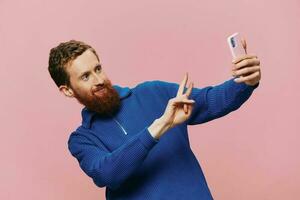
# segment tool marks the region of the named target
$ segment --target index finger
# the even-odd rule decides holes
[[[183,80],[182,80],[177,92],[177,95],[176,96],[182,95],[188,79],[188,73],[186,73]]]
[[[232,62],[234,64],[236,64],[242,61],[242,60],[256,58],[258,57],[254,55],[245,54],[247,55],[244,55],[240,57],[233,59]]]
[[[193,83],[192,81],[189,85],[189,86],[185,94],[187,97],[187,99],[190,95],[192,91],[194,83],[193,85]]]

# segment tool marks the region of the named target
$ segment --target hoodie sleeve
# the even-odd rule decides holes
[[[195,104],[191,115],[187,122],[189,126],[190,125],[194,125],[204,123],[221,117],[226,115],[231,112],[239,108],[251,95],[254,89],[258,87],[259,83],[254,86],[250,86],[244,83],[236,83],[233,78],[226,81],[221,84],[214,86],[209,86],[202,88],[193,88],[191,94],[189,98],[195,100]],[[176,96],[179,85],[176,83],[170,83],[161,81],[157,81],[158,86],[163,92],[168,93],[170,99]]]
[[[88,176],[92,178],[95,184],[99,187],[103,187],[105,186],[111,189],[116,189],[128,178],[135,172],[145,159],[149,152],[158,141],[151,136],[148,130],[148,126],[141,131],[141,132],[137,134],[117,149],[110,153],[103,145],[99,145],[99,141],[95,143],[95,142],[84,133],[80,133],[78,129],[70,135],[68,142],[68,146],[69,150],[73,156],[77,159],[81,168]]]

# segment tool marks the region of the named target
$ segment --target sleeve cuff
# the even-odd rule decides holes
[[[247,85],[246,83],[242,82],[243,83],[238,83],[233,80],[236,78],[232,78],[231,81],[235,84],[237,85],[238,89],[242,91],[247,90],[253,90],[255,89],[259,86],[260,82],[259,82],[255,85],[251,86],[253,85]]]
[[[141,134],[140,134],[139,138],[141,142],[148,150],[152,148],[155,144],[157,144],[159,140],[158,140],[154,138],[153,138],[148,129],[148,127],[145,127]]]

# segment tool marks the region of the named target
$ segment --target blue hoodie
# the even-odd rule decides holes
[[[258,85],[249,86],[244,83],[237,83],[230,79],[219,85],[200,88],[193,88],[190,98],[196,101],[190,119],[174,127],[163,134],[159,140],[154,139],[149,133],[148,128],[156,119],[161,117],[164,112],[169,99],[175,97],[179,86],[178,84],[155,80],[143,82],[132,88],[113,85],[121,97],[121,107],[117,114],[110,118],[101,118],[96,113],[84,107],[82,111],[82,123],[69,137],[68,146],[71,153],[78,161],[81,168],[93,181],[99,187],[106,187],[106,198],[110,200],[163,200],[168,199],[177,200],[209,200],[213,199],[201,167],[190,147],[188,135],[187,126],[204,123],[223,116],[237,109],[247,100]]]

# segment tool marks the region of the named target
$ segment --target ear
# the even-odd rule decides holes
[[[72,89],[69,87],[65,85],[60,85],[62,86],[59,86],[60,93],[61,91],[65,96],[70,97],[74,97],[74,93]]]

